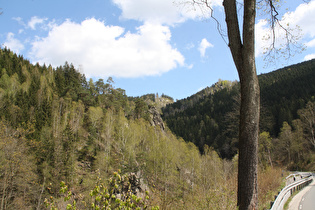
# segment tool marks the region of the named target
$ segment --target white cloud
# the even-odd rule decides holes
[[[187,2],[180,0],[122,0],[112,0],[122,11],[122,18],[128,19],[132,19],[141,21],[146,22],[151,22],[155,23],[173,25],[173,24],[183,22],[187,19],[193,19],[206,16],[209,17],[209,11],[205,7],[201,8],[197,6],[193,7],[190,2]],[[222,0],[214,0],[210,3],[214,6],[222,6]]]
[[[37,29],[36,28],[36,25],[44,23],[45,20],[46,22],[47,18],[40,18],[36,16],[32,16],[34,17],[31,17],[30,21],[28,22],[27,26],[33,30]]]
[[[270,32],[268,24],[266,20],[259,20],[255,27],[255,36],[256,40],[255,45],[255,53],[257,57],[263,55],[263,54],[265,51],[265,47],[271,46],[270,45]]]
[[[173,48],[170,44],[171,33],[168,27],[155,24],[151,24],[147,23],[138,28],[136,33],[125,32],[123,27],[115,26],[108,26],[98,20],[92,18],[86,20],[79,24],[68,20],[60,25],[54,25],[47,37],[37,39],[32,44],[32,48],[30,56],[34,62],[51,64],[54,66],[62,65],[65,61],[72,63],[76,66],[82,65],[85,74],[89,77],[106,77],[110,76],[125,77],[136,77],[154,75],[159,75],[177,67],[178,65],[185,66],[184,57],[177,49]]]
[[[20,17],[13,17],[12,19],[16,21],[21,25],[25,26],[25,23],[24,23],[22,18]]]
[[[289,26],[291,29],[295,29],[297,27],[301,29],[301,33],[297,30],[290,32],[297,36],[302,35],[300,42],[305,41],[307,45],[312,45],[313,47],[315,41],[309,41],[309,39],[313,39],[315,36],[315,29],[314,25],[315,13],[315,2],[314,0],[308,3],[299,4],[295,11],[285,13],[280,21],[283,26]],[[271,45],[271,32],[266,20],[259,20],[256,26],[256,56],[261,56],[265,50],[263,48],[268,47]],[[277,47],[284,43],[285,38],[284,37],[284,32],[282,29],[276,28],[275,32],[276,32],[277,43]]]
[[[306,46],[309,47],[315,47],[315,39],[312,40],[306,43]]]
[[[24,46],[19,40],[15,38],[13,33],[9,32],[7,35],[6,41],[5,41],[3,45],[5,46],[16,53],[17,54],[21,53],[19,52],[23,50],[24,50]]]
[[[206,40],[208,39],[203,38],[201,42],[198,49],[200,53],[200,54],[201,57],[205,57],[205,52],[207,48],[212,47],[214,46]]]
[[[286,13],[283,18],[284,22],[288,23],[292,26],[296,26],[297,25],[301,28],[304,35],[307,36],[314,37],[315,35],[314,21],[315,17],[315,2],[314,0],[308,3],[304,3],[298,6],[295,11]]]
[[[172,24],[178,22],[183,22],[184,18],[180,15],[179,10],[174,4],[173,1],[167,0],[113,0],[114,3],[117,4],[122,11],[122,17],[128,19],[133,19],[146,22],[147,21],[157,23],[168,24]]]
[[[37,25],[41,25],[45,30],[49,28],[50,28],[51,25],[54,24],[54,20],[51,22],[47,24],[44,22],[48,20],[47,18],[42,18],[35,16],[33,16],[25,25],[25,23],[21,17],[13,17],[12,19],[18,22],[18,24],[22,25],[24,27],[22,28],[36,30]],[[24,29],[20,29],[20,31],[22,30]]]
[[[304,61],[315,59],[315,54],[311,54],[307,55],[304,57]]]

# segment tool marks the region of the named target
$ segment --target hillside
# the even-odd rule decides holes
[[[232,158],[237,152],[238,121],[240,100],[239,87],[239,83],[219,80],[217,83],[187,98],[168,105],[163,110],[163,118],[166,122],[168,127],[177,135],[188,141],[195,143],[202,152],[205,144],[214,148],[224,158]],[[314,100],[315,92],[315,60],[305,62],[287,67],[266,74],[258,75],[261,91],[261,114],[260,131],[269,133],[274,138],[279,136],[284,122],[288,122],[292,126],[293,120],[299,118],[298,114],[298,110],[305,108],[308,101]]]
[[[123,89],[114,87],[113,79],[89,81],[70,64],[66,63],[56,68],[38,64],[34,65],[22,57],[5,48],[0,50],[0,198],[1,209],[43,209],[47,208],[67,209],[75,205],[77,209],[88,209],[93,205],[95,209],[103,204],[109,205],[113,208],[123,205],[139,205],[158,206],[163,209],[236,209],[237,154],[232,160],[224,160],[210,147],[204,146],[202,155],[194,144],[174,135],[160,117],[160,108],[174,102],[170,96],[150,94],[139,97],[128,97]],[[267,207],[281,184],[282,169],[266,167],[262,161],[259,179],[260,186],[259,193],[261,206]],[[228,98],[227,93],[237,92],[236,83],[221,81],[215,87],[202,91],[196,100],[207,99],[206,95],[212,95],[220,99],[217,103],[222,106]],[[223,108],[211,105],[219,118],[224,112]],[[195,104],[190,102],[180,108],[187,111]],[[264,161],[267,153],[262,151],[261,156]],[[128,193],[129,199],[123,198],[122,193]],[[213,128],[219,130],[212,119]],[[229,108],[234,102],[223,106]],[[126,185],[132,189],[126,192]]]
[[[160,118],[159,107],[174,101],[170,96],[149,94],[141,97],[128,97],[123,89],[115,88],[112,78],[87,81],[84,75],[80,74],[70,63],[56,68],[49,66],[33,65],[29,61],[7,49],[0,49],[0,203],[1,209],[45,209],[45,203],[59,209],[69,209],[62,192],[70,192],[68,204],[76,205],[76,209],[88,209],[91,205],[101,205],[99,190],[115,189],[113,196],[118,194],[117,189],[123,190],[127,187],[117,179],[120,178],[126,180],[127,176],[133,192],[143,200],[147,200],[145,191],[149,191],[150,199],[145,205],[153,206],[158,205],[163,209],[186,208],[210,209],[227,208],[234,209],[236,204],[235,187],[236,167],[235,162],[222,160],[211,148],[207,149],[207,154],[201,155],[195,145],[186,142],[172,134]],[[112,208],[125,204],[104,194]],[[128,203],[133,205],[140,204],[138,198]],[[208,202],[210,194],[213,198],[211,203]],[[273,171],[280,177],[278,170]],[[121,176],[114,172],[121,171]],[[113,186],[113,180],[118,180]]]

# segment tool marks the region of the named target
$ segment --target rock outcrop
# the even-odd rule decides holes
[[[160,127],[162,131],[163,130],[165,129],[165,126],[160,113],[155,106],[150,106],[149,108],[150,118],[150,122],[152,126],[159,127]]]

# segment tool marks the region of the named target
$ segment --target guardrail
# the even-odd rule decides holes
[[[270,210],[282,210],[286,202],[289,198],[296,190],[300,190],[306,186],[313,181],[313,177],[311,173],[305,173],[301,174],[298,174],[301,179],[290,184],[283,188],[281,192],[278,195],[275,200],[272,204],[272,206]],[[287,177],[287,178],[291,177],[295,177],[298,175],[297,174],[295,174]]]

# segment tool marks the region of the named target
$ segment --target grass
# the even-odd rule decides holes
[[[301,191],[295,191],[289,198],[286,202],[284,206],[284,210],[288,210],[290,202],[292,201],[293,197],[299,193]]]
[[[259,189],[259,196],[259,204],[260,202],[259,208],[260,210],[269,209],[270,209],[270,202],[275,200],[275,195],[277,195],[285,185],[285,177],[286,177],[281,168],[270,168],[272,167],[259,171],[258,183]]]

